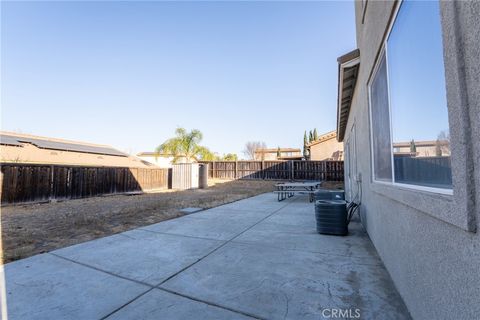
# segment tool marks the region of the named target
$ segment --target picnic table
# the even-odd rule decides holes
[[[314,198],[314,194],[321,184],[321,181],[309,181],[307,182],[292,182],[280,183],[275,185],[276,189],[273,193],[277,193],[278,197],[278,201],[282,201],[295,195],[296,194],[302,194],[309,193],[309,202],[313,202]]]

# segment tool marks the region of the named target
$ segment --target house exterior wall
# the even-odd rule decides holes
[[[164,156],[160,155],[156,157],[157,156],[151,155],[138,155],[137,157],[141,159],[157,166],[161,168],[171,168],[172,166],[173,157],[169,156]]]
[[[263,151],[255,152],[255,160],[257,160],[274,161],[279,160],[277,156],[277,151],[275,150],[273,151]],[[302,155],[301,151],[281,151],[280,153],[280,157],[282,158],[293,157],[301,157]]]
[[[256,153],[256,157],[259,159],[268,160],[277,160],[277,156],[276,152],[268,152],[264,153]]]
[[[417,157],[428,157],[435,156],[437,151],[435,146],[423,146],[421,147],[416,147],[416,151],[415,153]],[[411,151],[410,147],[395,147],[395,144],[394,146],[394,152],[397,153],[411,153]]]
[[[415,155],[418,157],[429,157],[436,156],[439,152],[441,156],[450,156],[451,154],[448,142],[439,142],[438,144],[435,142],[429,142],[427,143],[415,144]],[[393,148],[395,153],[411,153],[411,148],[409,143],[393,143]]]
[[[453,195],[446,195],[375,183],[372,180],[367,82],[374,66],[385,34],[397,2],[372,0],[355,2],[357,37],[357,45],[360,50],[360,68],[344,140],[355,140],[356,157],[352,160],[356,167],[355,181],[349,191],[356,194],[361,186],[362,193],[361,216],[362,222],[414,319],[472,319],[480,317],[480,236],[478,232],[480,217],[480,143],[480,71],[479,67],[480,47],[480,2],[440,2],[442,27],[452,159]]]
[[[310,160],[343,160],[343,143],[339,142],[334,138],[327,140],[310,146]]]

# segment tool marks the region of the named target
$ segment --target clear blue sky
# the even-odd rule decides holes
[[[235,152],[240,154],[248,140],[265,141],[269,147],[302,147],[304,130],[316,127],[320,133],[336,129],[337,57],[355,48],[354,8],[353,1],[343,2],[39,2],[2,2],[1,59],[2,129],[26,133],[107,144],[129,152],[150,151],[172,135],[177,126],[200,129],[204,134],[203,144],[220,153]]]

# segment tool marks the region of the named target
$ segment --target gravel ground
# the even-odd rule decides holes
[[[70,200],[61,202],[2,207],[1,212],[3,255],[3,264],[8,262],[86,241],[181,216],[180,209],[188,207],[196,207],[209,208],[256,195],[261,193],[270,192],[274,189],[273,185],[279,181],[252,181],[238,180],[236,181],[216,181],[209,188],[174,192],[170,191],[137,195],[119,195]]]

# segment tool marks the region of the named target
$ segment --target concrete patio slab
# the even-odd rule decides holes
[[[234,209],[223,208],[217,207],[219,208],[214,208],[206,210],[190,215],[190,217],[200,218],[204,218],[211,219],[209,218],[222,219],[234,220],[255,219],[260,220],[266,217],[271,214],[278,209],[274,209],[269,211],[250,211]]]
[[[222,244],[218,241],[163,234],[140,230],[134,230],[54,251],[52,253],[95,268],[109,272],[116,275],[154,286],[193,263]]]
[[[170,319],[207,319],[211,320],[236,319],[253,319],[253,318],[228,310],[166,292],[159,289],[154,289],[107,318],[108,320],[119,319],[138,319],[147,320]]]
[[[222,216],[208,215],[203,217],[199,214],[197,215],[184,217],[180,219],[174,219],[141,228],[141,229],[155,232],[195,237],[218,240],[228,240],[232,238],[261,220],[261,218],[240,216],[236,219],[230,215],[220,215]]]
[[[265,194],[212,209],[66,248],[6,265],[7,301],[11,319],[47,318],[52,319],[100,319],[108,315],[113,319],[243,319],[249,316],[265,319],[320,319],[326,316],[322,312],[327,309],[345,310],[355,315],[358,309],[362,318],[409,319],[409,314],[362,227],[357,221],[352,221],[350,235],[345,237],[325,236],[316,233],[313,204],[309,203],[306,196],[297,196],[278,203],[274,194]]]
[[[408,312],[383,266],[361,264],[362,260],[350,257],[327,256],[301,251],[279,249],[254,245],[248,245],[231,242],[188,269],[161,285],[161,287],[189,296],[231,308],[241,310],[260,318],[275,319],[321,319],[324,308],[337,308],[354,312],[358,309],[363,319],[409,319]]]
[[[287,201],[278,202],[276,197],[273,193],[269,193],[254,197],[237,201],[224,205],[217,207],[219,209],[231,209],[238,210],[255,212],[256,211],[266,211],[271,212],[281,208],[285,206],[289,202]]]
[[[150,289],[149,287],[88,268],[49,254],[42,254],[5,265],[2,276],[6,283],[6,295],[8,314],[8,319],[99,319]]]

